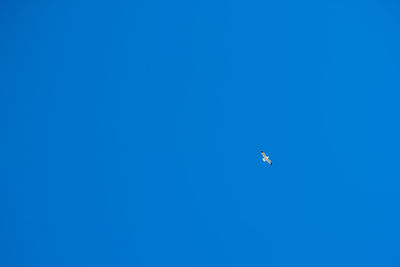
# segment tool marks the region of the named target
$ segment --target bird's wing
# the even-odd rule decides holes
[[[267,157],[266,159],[269,164],[272,165],[272,164],[271,160]]]
[[[265,153],[262,151],[261,150],[261,155],[262,153],[263,157],[267,157]]]

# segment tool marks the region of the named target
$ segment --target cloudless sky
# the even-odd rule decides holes
[[[400,5],[392,0],[278,1],[4,1],[0,5],[0,266],[69,266],[400,266],[400,173],[399,169],[400,31]],[[261,160],[260,150],[266,151],[273,163],[271,167]]]

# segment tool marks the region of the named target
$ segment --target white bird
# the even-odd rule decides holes
[[[272,163],[268,156],[262,151],[261,152],[262,156],[263,154],[263,159],[262,159],[265,163],[267,161],[271,166],[272,164]]]

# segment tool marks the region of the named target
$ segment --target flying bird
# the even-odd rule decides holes
[[[272,164],[272,163],[268,156],[267,156],[262,150],[261,153],[263,157],[262,161],[263,160],[265,163],[267,161],[271,166]]]

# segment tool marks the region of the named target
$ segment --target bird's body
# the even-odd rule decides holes
[[[262,161],[263,160],[264,162],[268,162],[271,166],[272,164],[272,163],[268,156],[262,151],[261,152],[261,153],[263,157]]]

